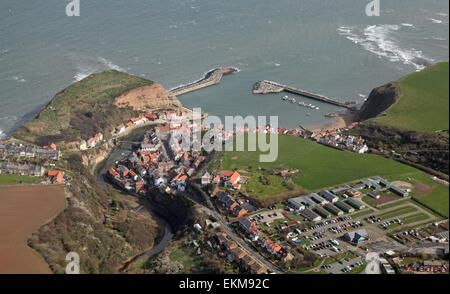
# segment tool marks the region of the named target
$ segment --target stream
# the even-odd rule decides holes
[[[164,250],[172,239],[174,235],[173,229],[167,220],[146,200],[144,207],[159,224],[163,224],[164,228],[164,234],[159,243],[154,245],[150,250],[142,252],[142,253],[136,256],[130,261],[124,264],[120,270],[120,273],[124,273],[130,264],[140,260],[154,256]],[[119,146],[115,147],[101,168],[97,169],[96,174],[96,178],[101,187],[109,192],[109,188],[105,180],[104,176],[110,167],[116,162],[127,156],[132,152],[132,144],[128,143],[121,143]],[[142,136],[145,131],[145,127],[140,130],[129,135],[126,139],[131,141]],[[142,197],[137,194],[128,192],[131,196]]]

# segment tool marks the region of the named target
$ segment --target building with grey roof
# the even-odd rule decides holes
[[[337,207],[347,213],[349,213],[354,212],[354,208],[350,206],[343,202],[343,201],[340,200],[333,204]]]
[[[355,208],[355,209],[359,209],[360,210],[365,208],[366,206],[359,201],[355,200],[357,199],[350,198],[346,200],[345,199],[345,204],[346,203],[351,206]]]
[[[318,204],[325,204],[329,202],[323,198],[316,193],[312,193],[307,196],[310,198],[310,199]]]
[[[396,186],[392,185],[391,184],[390,191],[391,191],[396,194],[400,196],[405,197],[409,196],[409,193],[407,191],[403,190]]]
[[[333,203],[339,200],[339,197],[336,195],[327,190],[321,190],[319,193],[319,195],[328,201],[332,203]]]
[[[318,206],[317,206],[312,210],[322,217],[326,219],[327,218],[331,217],[332,215],[329,211],[325,210],[322,208]]]
[[[341,186],[335,189],[334,189],[331,191],[333,194],[340,195],[344,194],[346,190],[350,189],[351,187],[349,185],[345,184]]]
[[[307,209],[302,210],[300,213],[303,217],[309,221],[320,221],[321,219],[321,217],[309,209],[305,208]]]
[[[326,204],[322,207],[333,214],[337,216],[343,215],[343,211],[339,209],[335,206],[329,203],[327,204]]]
[[[295,197],[297,198],[292,198],[288,199],[288,201],[289,205],[293,207],[293,208],[297,210],[301,210],[305,208],[305,206],[302,202],[302,197]]]

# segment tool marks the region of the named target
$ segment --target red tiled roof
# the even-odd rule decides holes
[[[240,176],[241,175],[237,172],[234,172],[231,176],[229,181],[234,184],[235,184]]]

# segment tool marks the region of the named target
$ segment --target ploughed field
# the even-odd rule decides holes
[[[35,186],[8,186],[0,187],[0,274],[36,274],[51,273],[49,266],[39,254],[31,248],[27,246],[27,240],[30,235],[49,220],[58,214],[65,206],[64,186]]]
[[[273,169],[277,168],[290,169],[299,169],[298,173],[293,178],[293,183],[305,189],[312,191],[339,185],[378,175],[390,181],[407,181],[415,187],[419,184],[426,185],[431,189],[412,189],[411,195],[416,197],[428,205],[448,216],[449,198],[449,188],[433,180],[422,171],[387,158],[369,154],[359,154],[337,150],[320,144],[297,137],[285,135],[279,135],[279,145],[278,157],[275,162],[259,162],[260,151],[240,151],[223,152],[224,156],[220,170],[247,170],[246,177],[255,177],[253,184],[260,173],[259,168]],[[274,193],[267,193],[268,189],[264,189],[265,185],[261,184],[261,193],[255,192],[254,197],[272,197]],[[253,187],[254,192],[259,190]]]

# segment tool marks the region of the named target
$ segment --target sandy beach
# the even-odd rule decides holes
[[[322,124],[310,126],[308,129],[315,132],[329,130],[347,127],[348,126],[354,122],[354,114],[349,112],[345,112],[333,118],[326,118],[326,121]]]

